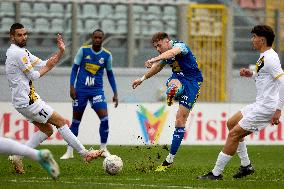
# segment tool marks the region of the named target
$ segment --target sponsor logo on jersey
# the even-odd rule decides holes
[[[22,60],[22,63],[27,64],[28,62],[27,57],[24,56],[21,60]]]
[[[100,68],[100,67],[101,66],[90,63],[86,63],[85,65],[85,69],[89,72],[95,75]]]
[[[90,87],[95,85],[95,78],[87,76],[85,81],[85,85]]]

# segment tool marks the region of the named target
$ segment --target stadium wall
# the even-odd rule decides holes
[[[117,109],[109,104],[109,119],[110,127],[109,144],[116,145],[135,145],[158,144],[170,144],[174,127],[174,123],[176,112],[178,105],[176,104],[171,107],[165,106],[165,103],[121,103]],[[193,111],[190,115],[190,118],[186,124],[186,133],[182,144],[191,145],[217,145],[224,144],[228,133],[226,126],[226,119],[245,105],[243,104],[200,103],[195,106]],[[33,126],[18,113],[13,108],[9,103],[3,101],[0,105],[0,130],[1,136],[5,136],[13,138],[21,142],[26,142],[37,129]],[[87,108],[81,123],[79,137],[83,144],[99,144],[100,140],[98,132],[99,128],[99,120],[91,108]],[[284,144],[283,118],[279,126],[268,126],[265,130],[261,130],[257,135],[254,134],[246,137],[247,143],[256,145],[261,144],[265,144],[273,145]],[[67,118],[69,125],[72,112],[70,103],[49,103],[54,109]],[[43,144],[66,144],[55,128],[54,133],[51,138]]]

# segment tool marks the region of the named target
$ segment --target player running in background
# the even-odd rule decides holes
[[[48,173],[53,179],[57,179],[59,175],[59,168],[50,151],[48,150],[36,150],[26,145],[17,142],[7,138],[4,138],[0,137],[0,153],[2,154],[6,154],[10,155],[12,154],[16,154],[20,156],[24,156],[28,157],[33,160],[38,162]]]
[[[92,45],[82,46],[78,51],[74,59],[74,63],[72,69],[70,79],[70,95],[73,100],[73,116],[72,123],[70,128],[74,135],[78,137],[79,127],[83,114],[88,102],[90,102],[91,108],[95,111],[98,116],[100,120],[99,135],[100,133],[100,143],[101,141],[100,149],[103,151],[102,156],[105,157],[110,155],[110,154],[106,147],[109,131],[108,114],[106,101],[103,88],[103,80],[104,70],[106,69],[108,80],[114,93],[113,98],[114,106],[117,107],[118,105],[118,97],[115,79],[112,69],[112,56],[109,51],[102,47],[102,43],[104,38],[104,31],[98,29],[93,32],[92,37]],[[73,158],[73,150],[72,146],[68,145],[66,153],[59,159],[66,159]]]
[[[34,148],[38,146],[42,142],[52,135],[53,131],[52,125],[56,126],[56,127],[63,138],[67,143],[77,150],[84,160],[88,162],[97,157],[102,153],[97,150],[86,150],[85,148],[77,138],[70,130],[64,118],[56,112],[48,105],[40,99],[40,97],[36,92],[33,84],[33,80],[39,79],[54,67],[59,61],[65,50],[65,45],[61,35],[57,35],[57,46],[59,50],[51,57],[47,61],[43,61],[30,53],[25,47],[27,40],[27,31],[21,23],[14,23],[10,29],[10,35],[11,45],[6,53],[5,71],[9,84],[10,89],[12,93],[12,103],[16,110],[38,127],[39,131],[34,134],[26,144],[28,146]],[[10,159],[14,164],[16,169],[20,173],[24,171],[23,169],[21,157],[17,156],[11,156]],[[39,68],[39,71],[34,70]]]
[[[185,130],[185,125],[190,112],[194,105],[199,95],[200,91],[200,86],[203,81],[202,73],[199,69],[197,64],[196,59],[186,44],[180,41],[171,41],[167,33],[162,32],[158,32],[152,37],[152,41],[154,48],[161,54],[158,56],[150,59],[145,62],[145,66],[151,69],[141,78],[137,79],[133,81],[132,85],[133,89],[140,85],[143,81],[151,77],[162,70],[165,65],[169,65],[172,69],[172,76],[168,79],[166,84],[167,88],[167,103],[170,107],[173,103],[173,99],[179,100],[179,106],[176,117],[175,126],[170,152],[163,163],[157,167],[156,171],[164,171],[173,164],[174,157],[179,147],[184,136]]]
[[[225,145],[219,154],[213,170],[206,174],[198,177],[198,179],[205,180],[220,180],[223,178],[222,173],[227,164],[236,152],[241,160],[241,165],[238,171],[232,176],[235,178],[240,178],[254,173],[254,169],[248,156],[247,149],[244,139],[244,137],[254,132],[257,132],[271,124],[278,125],[281,114],[281,110],[284,104],[284,77],[279,58],[276,52],[271,48],[275,37],[275,35],[271,27],[266,25],[257,25],[251,30],[252,36],[251,40],[253,48],[260,53],[259,59],[256,63],[256,70],[254,71],[244,68],[240,69],[240,76],[247,77],[252,77],[255,81],[256,89],[257,93],[256,100],[253,104],[248,105],[239,111],[228,120],[227,125],[229,132]]]

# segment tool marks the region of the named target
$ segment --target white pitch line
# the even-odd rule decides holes
[[[210,189],[208,188],[199,187],[183,186],[170,185],[166,185],[144,184],[133,184],[115,183],[110,183],[92,182],[81,182],[85,184],[98,185],[102,185],[119,186],[136,186],[140,187],[157,188],[173,188],[190,189]],[[34,180],[35,179],[27,180],[15,180],[17,179],[9,180],[1,180],[1,182],[6,182],[23,183],[53,183],[54,181],[49,178],[47,181],[47,179],[41,180],[40,179]],[[55,182],[58,182],[66,184],[78,184],[78,182],[66,181],[61,181],[59,180]],[[215,188],[217,189],[221,189],[221,188]],[[225,189],[223,187],[222,189]],[[228,189],[227,187],[226,189]]]

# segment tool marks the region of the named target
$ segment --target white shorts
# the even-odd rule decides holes
[[[240,110],[243,116],[243,117],[239,122],[240,127],[244,129],[245,130],[253,132],[257,132],[266,127],[270,125],[271,123],[272,116],[274,115],[275,111],[276,110],[265,108],[256,104],[251,104],[246,106]]]
[[[53,114],[54,110],[48,105],[45,102],[40,99],[37,100],[31,105],[27,107],[23,108],[16,108],[18,112],[22,114],[25,117],[31,122],[37,121],[36,122],[45,124],[51,116]]]

